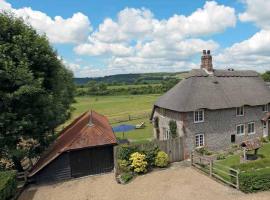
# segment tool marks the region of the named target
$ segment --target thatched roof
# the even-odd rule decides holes
[[[238,107],[245,105],[254,106],[270,103],[270,89],[256,71],[240,71],[218,70],[214,70],[213,74],[208,74],[204,69],[194,69],[187,76],[174,87],[158,99],[154,106],[164,108],[175,111],[182,112],[188,112],[203,108],[210,109],[220,109]]]

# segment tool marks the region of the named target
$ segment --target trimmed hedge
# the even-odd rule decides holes
[[[4,172],[0,172],[0,200],[5,200],[9,199],[15,194],[17,186],[16,177],[16,172],[12,171],[2,171]]]
[[[266,168],[264,169],[256,170],[245,172],[240,172],[239,177],[240,190],[241,190],[244,192],[249,193],[268,190],[270,189],[270,168]]]

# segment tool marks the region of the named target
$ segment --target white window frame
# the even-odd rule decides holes
[[[194,123],[199,123],[204,122],[204,109],[201,109],[194,111]],[[202,112],[202,120],[196,120],[196,114],[200,112]],[[199,114],[198,115],[199,117]]]
[[[245,111],[244,110],[244,106],[240,106],[242,107],[236,107],[236,116],[244,116]],[[238,114],[238,109],[242,109],[242,114]]]
[[[195,146],[196,148],[200,148],[204,147],[205,143],[205,140],[204,133],[199,133],[201,134],[196,134],[195,137]],[[197,143],[197,136],[199,138],[198,141],[198,146]],[[201,139],[201,135],[202,137],[202,142]]]
[[[164,127],[163,128],[163,138],[164,140],[168,140],[170,137],[170,130],[168,128]]]
[[[249,135],[254,134],[255,134],[255,122],[249,122],[247,126],[247,131]],[[249,128],[250,124],[253,124],[253,132],[249,132]]]
[[[245,135],[245,124],[240,124],[236,125],[236,135],[238,136]],[[243,126],[243,133],[238,133],[238,128],[239,126]]]
[[[268,112],[269,110],[269,106],[270,105],[267,104],[263,105],[262,110],[264,112]]]

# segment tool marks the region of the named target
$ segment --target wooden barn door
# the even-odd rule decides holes
[[[113,146],[103,146],[105,147],[88,148],[90,149],[79,150],[70,152],[70,161],[72,177],[77,177],[95,174],[103,173],[111,171],[114,167],[113,154]]]
[[[91,154],[92,159],[91,160],[91,174],[96,174],[108,172],[112,171],[114,167],[113,152],[113,147],[111,146],[106,146],[108,147],[104,147],[96,148],[92,149]]]
[[[90,153],[88,149],[82,149],[84,150],[79,150],[70,152],[70,161],[71,171],[72,177],[79,177],[89,175],[89,171],[91,167],[90,157]]]

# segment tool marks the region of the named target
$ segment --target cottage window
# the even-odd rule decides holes
[[[255,132],[255,122],[252,122],[248,123],[248,134],[254,134]]]
[[[195,123],[204,122],[204,110],[201,109],[201,110],[194,111],[194,121]]]
[[[168,140],[170,137],[170,130],[166,128],[163,128],[163,136],[164,140]]]
[[[198,147],[203,147],[204,145],[204,134],[197,134],[195,137],[195,146]]]
[[[244,116],[244,106],[240,107],[237,107],[236,110],[236,116]]]
[[[264,112],[268,112],[268,104],[264,104],[266,105],[263,105],[262,110]]]
[[[238,126],[237,124],[236,130],[238,135],[243,135],[244,133],[244,124],[239,124]]]

